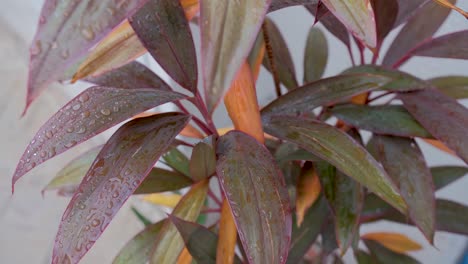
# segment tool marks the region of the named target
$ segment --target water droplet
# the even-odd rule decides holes
[[[59,45],[58,44],[58,43],[54,41],[54,43],[53,41],[50,45],[51,49],[57,49]]]
[[[66,130],[67,133],[71,133],[75,130],[74,129],[73,127],[70,127],[66,128]]]
[[[81,114],[83,118],[86,118],[90,116],[90,112],[88,111],[86,111]]]
[[[95,36],[93,29],[90,27],[86,27],[88,28],[83,28],[81,31],[81,33],[83,36],[84,37],[88,40],[93,40]]]
[[[91,223],[92,226],[95,227],[99,225],[100,224],[100,220],[96,219],[93,219]]]
[[[90,126],[94,125],[96,121],[94,119],[89,122],[89,126]]]
[[[85,127],[81,127],[75,132],[78,134],[82,134],[86,132],[86,128]]]
[[[114,106],[113,109],[114,112],[118,112],[119,111],[119,107],[118,106]]]
[[[37,40],[31,48],[30,50],[31,54],[31,55],[35,56],[41,53],[42,51],[42,46],[40,40]]]
[[[107,116],[110,115],[111,111],[108,109],[101,109],[101,111],[100,111],[103,115]]]
[[[83,103],[89,100],[89,95],[85,93],[79,96],[79,101]]]
[[[45,134],[46,137],[50,139],[53,137],[53,133],[51,131],[47,131]]]
[[[45,24],[46,23],[46,19],[45,16],[40,16],[39,23],[41,24]]]
[[[115,191],[112,195],[113,198],[117,198],[119,196],[119,192],[117,191]]]
[[[61,56],[63,59],[67,59],[69,56],[69,51],[68,50],[64,50],[61,52]]]
[[[106,10],[111,16],[114,15],[115,12],[113,8],[109,7],[107,8],[106,9]]]
[[[112,209],[114,205],[112,201],[109,201],[108,205],[107,206],[108,209]]]
[[[31,162],[31,163],[27,165],[26,169],[29,170],[33,169],[36,165],[36,163],[35,162]]]
[[[128,168],[124,171],[124,175],[127,176],[132,172],[132,170]]]
[[[132,185],[135,187],[138,187],[139,186],[139,182],[140,181],[137,180],[133,181]]]
[[[78,143],[75,141],[71,141],[69,142],[64,145],[66,148],[70,148],[76,145]]]
[[[41,158],[45,158],[47,156],[47,152],[45,151],[41,151],[40,156]]]

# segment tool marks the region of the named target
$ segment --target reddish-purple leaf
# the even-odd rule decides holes
[[[375,16],[377,33],[377,39],[378,45],[380,45],[389,32],[392,30],[398,14],[398,0],[371,0]]]
[[[431,173],[426,164],[421,151],[414,140],[406,138],[374,135],[370,141],[368,147],[378,161],[379,160],[389,175],[397,184],[403,197],[408,205],[408,210],[409,216],[416,224],[429,241],[432,243],[435,229],[435,202],[433,182]]]
[[[244,1],[200,1],[200,19],[202,26],[200,31],[201,37],[201,53],[204,85],[207,107],[209,112],[212,113],[227,89],[231,84],[234,79],[236,74],[247,57],[255,41],[266,13],[272,0],[254,0]]]
[[[248,135],[238,131],[233,131],[221,137],[217,143],[217,153],[219,157],[217,167],[218,176],[234,217],[240,238],[247,255],[249,263],[285,263],[288,253],[291,236],[291,212],[288,193],[283,176],[270,153],[264,146]]]
[[[307,5],[306,8],[309,12],[317,18],[319,14],[320,15],[320,19],[319,20],[328,31],[341,41],[349,48],[350,46],[350,39],[349,34],[345,26],[334,16],[329,12],[324,13],[323,16],[320,12],[317,16],[317,5]],[[319,11],[323,8],[327,10],[328,12],[328,10],[323,4],[320,6],[324,6],[319,9]]]
[[[21,177],[36,166],[53,157],[96,135],[113,126],[139,113],[165,103],[184,98],[184,95],[177,93],[149,88],[133,89],[126,89],[96,86],[88,89],[74,98],[49,119],[38,131],[26,149],[17,167],[12,181],[13,185]]]
[[[85,81],[101,86],[102,86],[131,89],[140,88],[154,88],[168,91],[172,89],[160,78],[152,71],[142,64],[135,61],[118,68],[95,77],[90,77],[85,79]]]
[[[27,108],[34,99],[46,88],[48,84],[61,78],[68,67],[93,46],[116,26],[146,2],[146,0],[131,0],[123,1],[101,0],[65,1],[47,0],[44,4],[40,16],[38,29],[30,49],[31,56],[30,61],[27,100]]]
[[[142,43],[151,55],[172,78],[183,87],[195,93],[197,90],[197,65],[195,49],[190,29],[183,9],[179,1],[169,0],[149,0],[138,12],[129,19],[129,22]]]
[[[412,1],[404,0],[397,0],[398,2],[398,14],[395,22],[394,27],[396,27],[403,23],[407,22],[409,18],[410,18],[414,15],[426,4],[433,0],[410,0]]]
[[[99,237],[123,204],[142,182],[161,155],[165,151],[175,137],[183,128],[189,120],[188,116],[176,113],[167,113],[133,120],[121,127],[109,140],[99,154],[64,212],[55,243],[52,263],[77,263],[92,246]]]
[[[434,57],[443,58],[463,59],[468,60],[468,30],[465,30],[445,35],[437,38],[428,40],[424,42],[411,51],[410,54],[416,56]]]
[[[430,37],[436,32],[445,20],[452,9],[441,6],[434,1],[431,1],[422,7],[416,15],[412,17],[399,33],[389,48],[383,60],[383,65],[387,66],[398,67],[401,61],[408,52],[421,42]],[[456,0],[450,0],[453,4]]]
[[[436,138],[443,142],[451,149],[456,152],[458,156],[466,162],[468,162],[468,110],[454,99],[449,97],[434,89],[427,89],[408,93],[402,93],[398,96],[403,102],[405,107],[421,124],[424,127]]]
[[[268,12],[272,12],[280,9],[292,6],[302,5],[311,4],[317,4],[318,2],[318,0],[272,0],[271,3],[270,7],[268,11]]]

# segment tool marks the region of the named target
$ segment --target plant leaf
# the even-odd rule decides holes
[[[149,258],[154,240],[154,239],[159,233],[164,224],[165,220],[163,220],[155,224],[150,225],[140,232],[129,241],[126,244],[120,251],[113,261],[113,264],[143,264],[147,262]]]
[[[311,246],[316,240],[320,232],[327,215],[328,215],[328,209],[324,199],[325,198],[321,197],[309,208],[304,216],[304,220],[300,227],[293,225],[292,236],[290,248],[286,264],[295,264],[299,262],[303,257]]]
[[[46,88],[48,84],[61,78],[67,68],[89,49],[94,46],[97,42],[128,16],[144,4],[145,0],[134,0],[126,1],[125,4],[109,0],[99,1],[94,0],[76,1],[61,1],[57,3],[56,1],[48,0],[44,4],[42,9],[38,28],[30,49],[30,60],[27,99],[26,108]]]
[[[432,138],[431,134],[424,129],[407,111],[404,107],[397,105],[386,105],[370,106],[349,104],[336,106],[330,110],[336,117],[348,124],[357,128],[371,131],[378,134],[399,136],[406,137],[417,137]]]
[[[297,225],[300,227],[304,219],[304,216],[307,211],[316,201],[319,197],[321,190],[321,185],[319,179],[315,170],[313,166],[306,168],[304,166],[299,177],[297,185],[296,209],[297,219]]]
[[[468,163],[468,134],[465,132],[468,131],[468,110],[452,98],[448,97],[434,89],[428,89],[409,93],[403,93],[398,96],[403,102],[405,108],[436,138],[444,143],[458,154],[461,159]]]
[[[289,206],[289,198],[283,177],[273,158],[267,149],[251,137],[241,132],[234,131],[228,133],[220,138],[217,144],[217,154],[219,155],[217,167],[217,173],[220,178],[221,186],[227,198],[238,229],[239,236],[248,257],[250,263],[285,263],[288,252],[291,234],[291,214]]]
[[[265,44],[263,37],[263,33],[261,32],[260,31],[251,50],[247,59],[248,64],[249,64],[254,81],[254,83],[257,81],[262,63],[265,53],[266,49]]]
[[[462,15],[466,18],[468,19],[468,12],[467,12],[462,9],[458,7],[446,0],[433,0],[443,6],[454,10]]]
[[[399,66],[402,59],[411,49],[424,40],[431,37],[440,27],[450,12],[450,10],[440,6],[436,3],[431,1],[426,4],[412,17],[409,20],[403,27],[389,48],[383,59],[382,65],[387,66],[391,66],[395,68]],[[456,0],[450,0],[453,4]]]
[[[434,167],[430,168],[431,170],[431,174],[433,178],[434,188],[437,190],[442,188],[446,186],[464,176],[468,173],[468,169],[467,167],[455,166],[437,166],[439,167]]]
[[[191,159],[189,165],[189,169],[191,177],[196,181],[199,181],[210,176],[214,174],[216,170],[216,157],[214,149],[209,145],[203,142],[199,142],[201,143],[196,144],[192,151]]]
[[[136,34],[142,43],[151,55],[172,78],[184,88],[196,93],[197,89],[197,65],[195,49],[190,29],[183,9],[179,1],[169,0],[149,0],[136,14],[129,18],[129,21]]]
[[[388,34],[393,28],[394,25],[397,18],[399,8],[398,4],[398,0],[371,0],[371,2],[374,12],[376,24],[377,44],[380,45]]]
[[[185,97],[184,95],[168,91],[153,89],[123,89],[117,88],[96,86],[89,88],[77,96],[69,102],[48,120],[38,131],[26,149],[17,167],[12,180],[12,186],[21,177],[36,166],[82,142],[127,119],[146,110],[168,102],[181,99]]]
[[[173,148],[163,155],[163,159],[166,164],[173,169],[185,175],[185,176],[190,177],[189,163],[190,163],[189,159],[178,149],[177,148]]]
[[[180,254],[177,260],[177,264],[191,264],[193,262],[193,258],[190,254],[186,246]]]
[[[322,2],[348,29],[353,35],[367,46],[371,48],[375,48],[377,44],[377,40],[375,20],[374,13],[370,1],[366,0],[354,0],[350,1],[344,0],[322,0]]]
[[[432,39],[427,40],[422,43],[410,51],[410,55],[415,56],[434,57],[441,58],[464,59],[468,59],[468,48],[466,44],[468,41],[468,30],[463,30],[465,31],[461,31],[448,34]]]
[[[141,183],[158,159],[178,133],[189,120],[187,116],[174,113],[168,113],[134,120],[129,122],[120,128],[109,140],[101,151],[77,190],[64,213],[57,235],[52,258],[52,263],[75,263],[79,261],[100,236],[122,205]]]
[[[323,79],[307,84],[292,91],[278,98],[261,110],[263,121],[272,115],[295,115],[312,114],[313,109],[324,105],[336,103],[350,98],[355,95],[365,92],[374,90],[386,84],[390,79],[386,77],[382,76],[366,74],[352,74],[348,75],[344,75]]]
[[[153,194],[149,194],[144,196],[143,199],[145,201],[156,205],[163,206],[171,208],[174,208],[178,203],[181,200],[182,196],[178,194],[172,194],[174,193],[166,194],[155,193]]]
[[[152,223],[152,221],[150,220],[134,207],[132,205],[131,210],[132,212],[142,224],[144,224],[145,227],[151,225]]]
[[[361,250],[357,249],[358,250],[354,250],[354,255],[356,260],[358,264],[371,264],[376,263],[376,260],[369,254]]]
[[[263,124],[266,132],[281,139],[290,141],[311,152],[335,166],[341,171],[363,185],[396,208],[402,212],[406,212],[406,205],[394,184],[382,168],[377,162],[359,143],[355,142],[352,138],[341,131],[329,125],[311,119],[288,116],[275,116]]]
[[[190,124],[186,124],[188,125],[181,131],[180,135],[185,137],[189,137],[202,140],[201,139],[205,138],[205,135],[196,128]]]
[[[271,12],[284,8],[298,5],[313,4],[311,3],[317,4],[318,0],[272,0],[271,3],[270,7],[268,11],[269,12]]]
[[[96,157],[101,150],[102,146],[98,146],[87,151],[74,159],[59,171],[56,175],[47,185],[42,191],[42,193],[47,190],[52,190],[59,189],[65,187],[77,187],[80,183],[91,166]]]
[[[139,187],[135,190],[134,194],[146,194],[178,190],[189,186],[193,184],[193,182],[191,179],[180,173],[159,168],[153,168],[145,179]]]
[[[378,261],[378,263],[385,264],[391,264],[395,263],[404,264],[416,264],[420,263],[420,262],[413,258],[409,256],[397,253],[390,250],[379,244],[379,243],[372,240],[364,240],[364,243],[371,253],[372,257]]]
[[[366,240],[372,240],[377,242],[389,249],[395,252],[400,253],[406,253],[410,251],[416,251],[422,249],[422,246],[418,243],[409,238],[405,235],[397,233],[383,232],[376,232],[372,233],[368,233],[360,237]]]
[[[267,33],[269,37],[269,42],[271,46],[273,56],[273,60],[276,67],[277,72],[279,79],[284,86],[289,90],[297,88],[298,84],[296,78],[296,74],[293,61],[286,42],[281,33],[279,29],[274,22],[270,18],[266,18],[264,22]],[[268,56],[264,56],[263,65],[267,70],[271,72],[271,64]]]
[[[320,79],[323,75],[327,64],[328,54],[328,45],[327,40],[324,33],[320,29],[316,28],[311,28],[308,34],[305,51],[304,60],[304,83],[308,83]]]
[[[232,264],[234,260],[236,244],[237,240],[237,230],[231,210],[227,199],[224,199],[221,209],[221,213],[219,227],[219,241],[217,247],[216,260],[217,264]]]
[[[440,91],[446,95],[451,97],[455,99],[463,99],[468,98],[468,77],[462,76],[448,76],[444,77],[440,77],[427,80],[432,84]]]
[[[171,221],[166,220],[159,234],[155,237],[153,237],[154,244],[150,259],[150,263],[175,263],[184,246],[184,242],[177,229]],[[183,197],[172,213],[172,215],[188,221],[195,221],[198,217],[205,201],[208,188],[208,180],[204,180],[192,186],[194,187]]]
[[[437,230],[445,231],[464,235],[468,235],[468,206],[455,202],[447,200],[441,199],[436,199],[436,210],[437,226]]]
[[[404,0],[397,0],[398,2],[398,15],[395,22],[394,27],[396,27],[406,22],[419,11],[421,10],[423,6],[433,0],[414,0],[410,1]]]
[[[200,18],[202,24],[201,31],[201,54],[206,101],[209,113],[212,113],[225,91],[230,85],[240,67],[247,57],[250,50],[256,38],[271,0],[253,0],[236,2],[232,1],[201,1],[200,6],[201,13]]]

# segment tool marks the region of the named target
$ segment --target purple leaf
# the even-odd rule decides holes
[[[264,123],[265,132],[281,139],[290,141],[307,150],[335,166],[341,171],[363,185],[396,208],[402,212],[406,212],[406,205],[399,193],[398,189],[377,161],[358,143],[349,136],[340,130],[327,124],[316,121],[312,119],[289,116],[273,116]]]
[[[436,138],[445,143],[448,147],[456,152],[458,156],[466,162],[468,162],[468,111],[463,105],[459,104],[456,100],[449,97],[434,89],[427,89],[408,93],[402,93],[398,96],[403,102],[404,106],[413,116],[417,120]]]
[[[183,87],[195,93],[197,90],[197,65],[195,49],[190,29],[183,9],[179,1],[169,0],[149,0],[138,12],[129,19],[129,22],[142,43],[151,55],[172,78]]]
[[[383,60],[382,64],[386,66],[391,66],[395,68],[400,66],[400,62],[408,52],[421,42],[430,37],[436,32],[445,20],[452,9],[450,9],[442,6],[434,1],[431,1],[423,6],[419,12],[409,20],[407,24],[405,24],[389,48]],[[453,3],[456,0],[449,0]]]
[[[392,30],[397,17],[399,8],[397,0],[371,0],[375,16],[377,33],[377,39],[378,45],[380,45],[389,32]]]
[[[264,146],[248,135],[238,131],[233,131],[221,137],[217,143],[217,151],[218,157],[217,171],[222,187],[230,206],[242,244],[247,254],[249,263],[285,263],[288,253],[291,236],[291,210],[289,206],[289,197],[283,176],[270,153]]]
[[[431,173],[426,164],[421,151],[414,140],[405,138],[374,135],[368,144],[368,147],[375,158],[381,162],[387,172],[394,180],[397,184],[403,197],[408,205],[408,210],[409,216],[416,224],[428,240],[432,243],[435,229],[435,205],[434,188]]]
[[[73,197],[64,213],[56,239],[53,254],[52,263],[77,263],[92,246],[100,236],[120,208],[141,183],[164,151],[170,146],[171,142],[189,121],[189,116],[176,113],[167,113],[133,120],[121,127],[109,140],[99,154]]]
[[[26,110],[33,100],[52,82],[60,79],[68,67],[91,48],[116,26],[140,7],[147,1],[145,0],[131,0],[123,1],[101,0],[65,1],[47,0],[44,4],[40,15],[39,24],[37,31],[30,49],[30,62]]]
[[[17,167],[12,180],[12,185],[21,177],[36,166],[53,157],[96,135],[113,126],[139,113],[165,103],[184,98],[184,95],[177,93],[149,88],[135,89],[126,89],[96,86],[88,89],[74,98],[49,119],[38,131],[26,149]]]
[[[350,48],[350,39],[349,34],[346,28],[334,15],[329,12],[325,13],[326,14],[321,15],[319,20],[328,31],[341,41],[349,48]],[[317,18],[318,17],[316,13],[317,11],[317,5],[307,5],[306,8],[311,14]],[[323,8],[327,9],[326,8],[326,7],[322,4]]]
[[[201,30],[201,52],[203,75],[203,79],[208,111],[212,113],[227,89],[231,84],[240,67],[247,57],[254,43],[266,13],[270,4],[271,0],[253,0],[249,1],[200,1],[200,20],[202,25]]]
[[[416,56],[434,57],[441,58],[468,59],[468,29],[463,31],[456,32],[449,34],[443,36],[425,41],[410,52],[411,55]]]
[[[123,66],[95,77],[90,77],[85,79],[85,81],[101,86],[102,86],[131,89],[140,88],[153,88],[170,91],[171,89],[168,84],[167,84],[152,71],[142,64],[138,62],[134,61]]]
[[[420,11],[423,6],[433,0],[410,0],[412,1],[404,0],[397,0],[398,2],[398,13],[394,26],[395,27],[399,26],[401,24],[406,22],[419,11]]]

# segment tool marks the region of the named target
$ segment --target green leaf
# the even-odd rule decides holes
[[[210,145],[203,142],[199,142],[201,143],[196,144],[193,149],[191,159],[189,165],[189,169],[191,177],[196,181],[198,181],[208,177],[214,174],[216,170],[216,157],[214,149]]]
[[[373,106],[349,104],[347,105],[340,105],[330,109],[331,113],[341,120],[350,125],[357,128],[370,131],[378,134],[399,136],[406,137],[414,137],[433,138],[408,112],[404,107],[397,105],[385,105]]]
[[[402,196],[408,205],[408,210],[409,216],[415,223],[428,240],[432,243],[435,229],[435,205],[434,189],[431,174],[426,164],[422,153],[414,140],[405,138],[374,135],[368,143],[368,147],[376,159],[380,161],[387,172],[394,180],[399,188]]]
[[[464,176],[468,173],[468,169],[467,167],[455,166],[440,166],[438,167],[434,167],[430,168],[433,179],[434,186],[436,190],[440,189],[446,186]]]
[[[36,166],[84,141],[129,118],[144,111],[165,103],[185,98],[183,94],[149,88],[127,89],[108,87],[95,86],[87,89],[69,102],[50,118],[38,131],[26,149],[17,167],[12,180],[12,185],[21,177]]]
[[[178,190],[189,186],[193,184],[192,180],[186,176],[178,172],[172,171],[167,170],[159,168],[153,168],[148,175],[139,187],[135,190],[134,194],[147,194]]]
[[[300,227],[297,227],[296,224],[293,224],[291,244],[286,264],[296,264],[301,260],[308,250],[316,240],[321,230],[323,224],[328,214],[328,209],[324,199],[320,197],[307,211],[304,217],[304,219]],[[294,220],[293,223],[297,223]]]
[[[422,126],[426,128],[433,136],[447,145],[448,147],[456,152],[458,156],[466,162],[468,162],[468,110],[454,99],[449,97],[434,89],[425,89],[425,90],[408,93],[402,93],[397,97],[403,101],[404,106]]]
[[[355,258],[356,259],[358,264],[372,264],[376,263],[376,260],[369,254],[363,251],[358,249],[359,250],[354,250],[354,254]]]
[[[307,84],[292,91],[278,98],[262,109],[262,118],[265,119],[272,115],[298,115],[307,114],[312,115],[312,111],[318,107],[343,101],[349,99],[358,94],[378,89],[387,83],[390,79],[386,77],[382,76],[367,74],[352,74],[348,75],[344,75],[323,79]]]
[[[468,77],[462,76],[448,76],[444,77],[440,77],[428,80],[431,84],[435,85],[437,89],[446,95],[451,97],[455,99],[463,99],[468,98]]]
[[[310,29],[307,39],[304,58],[304,83],[308,83],[320,79],[323,75],[327,64],[328,54],[328,45],[327,40],[324,33],[318,28],[314,27]]]
[[[464,60],[468,59],[468,52],[466,43],[468,42],[468,30],[463,30],[465,31],[461,31],[448,34],[432,39],[426,40],[411,51],[411,55],[416,56],[443,58],[464,59]]]
[[[188,22],[186,18],[185,13],[179,1],[169,0],[150,0],[129,19],[130,24],[143,45],[163,69],[179,84],[183,87],[195,93],[197,92],[197,65],[195,48]]]
[[[201,47],[202,69],[207,108],[211,114],[222,97],[226,89],[230,87],[231,83],[240,67],[247,57],[256,38],[266,13],[270,4],[271,0],[253,0],[249,1],[200,1],[200,20],[202,25],[201,30]]]
[[[228,200],[238,231],[242,244],[251,263],[285,263],[288,252],[291,235],[291,212],[288,194],[283,177],[273,158],[267,149],[253,138],[239,131],[233,131],[221,137],[218,141],[216,151],[218,155],[217,172],[220,179],[221,186]]]
[[[157,237],[163,226],[163,224],[167,221],[163,220],[155,224],[149,225],[143,230],[134,237],[123,247],[115,258],[112,264],[144,264],[148,261],[154,241],[155,237]]]
[[[150,259],[150,263],[175,263],[180,253],[184,247],[184,242],[177,230],[176,226],[171,221],[167,220],[158,235],[153,238],[155,242]],[[171,214],[186,221],[195,221],[198,217],[205,201],[208,188],[208,181],[204,180],[194,185],[191,189],[181,200]]]
[[[406,205],[392,181],[375,159],[358,143],[343,132],[329,125],[311,119],[286,116],[274,116],[269,121],[264,123],[265,131],[270,134],[281,139],[290,141],[309,151],[333,165],[338,169],[375,193],[401,211],[406,213]]]
[[[468,206],[455,202],[447,200],[441,199],[436,199],[436,216],[437,230],[445,231],[464,235],[468,235]]]
[[[189,160],[180,150],[176,148],[172,148],[172,149],[167,152],[167,153],[163,155],[163,159],[166,164],[173,169],[187,176],[188,177],[190,177],[189,165],[190,161]]]
[[[153,166],[175,137],[185,126],[189,120],[188,116],[175,113],[167,113],[133,120],[125,124],[113,135],[102,149],[77,190],[64,213],[55,242],[52,260],[53,263],[78,262],[97,240],[123,204],[137,188],[149,172]]]
[[[273,57],[274,64],[280,81],[288,90],[296,89],[298,85],[296,78],[296,74],[293,61],[287,45],[280,31],[274,22],[270,19],[266,18],[264,22],[266,26],[266,28],[269,38],[269,42],[271,46]],[[264,56],[263,64],[267,70],[271,71],[270,62],[268,56]]]
[[[372,240],[364,240],[364,242],[366,246],[369,250],[373,258],[377,260],[379,263],[384,264],[392,264],[396,263],[403,264],[415,264],[420,263],[412,257],[394,252],[386,248],[377,242],[376,242]]]
[[[80,56],[91,48],[116,26],[133,13],[146,1],[142,0],[132,0],[126,1],[124,5],[115,1],[105,0],[61,1],[48,0],[44,2],[40,16],[38,28],[30,49],[30,57],[29,76],[26,109],[30,104],[50,83],[60,79],[70,65],[79,60]]]

